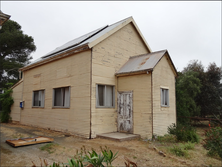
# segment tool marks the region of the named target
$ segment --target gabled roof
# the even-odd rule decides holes
[[[124,75],[129,75],[135,73],[143,72],[152,71],[154,68],[166,53],[170,60],[170,62],[172,65],[174,72],[176,75],[177,77],[177,72],[173,63],[171,59],[167,50],[161,50],[163,51],[159,51],[146,54],[130,57],[128,61],[122,66],[116,74],[117,76]]]
[[[59,47],[58,47],[52,51],[38,59],[34,61],[28,65],[20,69],[21,70],[25,70],[31,68],[40,64],[43,64],[40,62],[50,62],[47,60],[53,60],[52,57],[56,57],[56,56],[71,50],[74,50],[83,46],[88,46],[86,47],[91,48],[105,39],[120,29],[126,25],[130,23],[132,23],[137,31],[140,35],[143,41],[149,52],[151,52],[151,50],[148,44],[140,31],[133,18],[131,17],[125,19],[115,23],[111,25],[104,26],[100,28],[73,40],[70,41],[63,45]]]

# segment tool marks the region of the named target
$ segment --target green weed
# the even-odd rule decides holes
[[[39,150],[46,151],[50,154],[55,152],[56,150],[56,148],[55,147],[59,145],[56,143],[49,143],[45,145],[39,148],[41,149]]]
[[[175,135],[169,134],[167,134],[163,136],[157,136],[157,140],[161,142],[176,142],[176,140],[177,140]]]
[[[187,150],[184,149],[179,146],[175,146],[174,144],[173,148],[170,148],[170,152],[176,155],[177,156],[179,156],[188,157],[188,153]]]
[[[195,143],[187,142],[188,143],[180,144],[180,146],[185,150],[193,150],[195,145]]]

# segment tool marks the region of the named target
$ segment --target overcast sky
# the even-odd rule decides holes
[[[22,27],[23,32],[28,35],[33,37],[37,50],[32,55],[34,60],[44,55],[67,42],[103,26],[112,24],[128,17],[132,16],[153,52],[155,51],[167,49],[177,70],[180,71],[187,65],[189,61],[195,59],[200,60],[206,68],[210,62],[214,62],[221,67],[221,1],[204,1],[192,2],[190,1],[184,2],[138,1],[94,1],[51,1],[47,2],[43,1],[1,1],[1,10],[6,14],[12,15],[10,19],[19,23]]]

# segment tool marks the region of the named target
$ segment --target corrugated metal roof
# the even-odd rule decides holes
[[[38,59],[32,62],[28,65],[27,66],[34,64],[41,61],[45,60],[50,57],[50,58],[59,54],[65,51],[67,51],[92,42],[99,38],[105,34],[121,24],[125,21],[130,18],[131,17],[127,18],[111,25],[104,26],[98,29],[86,34],[68,42],[65,44],[59,47],[58,47],[52,51]]]
[[[136,56],[130,57],[130,58],[116,74],[132,73],[140,71],[151,70],[152,70],[164,55],[167,51],[168,50],[161,50],[163,51],[152,52],[152,53]]]

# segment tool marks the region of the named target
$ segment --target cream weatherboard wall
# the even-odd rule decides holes
[[[165,54],[158,64],[156,66],[153,71],[153,79],[152,77],[153,85],[153,134],[159,135],[163,135],[167,133],[167,127],[173,123],[176,123],[176,113],[175,84],[175,75],[173,69],[170,64],[168,59],[169,59],[167,55]],[[160,91],[161,87],[169,89],[169,107],[161,107],[161,93]]]
[[[13,97],[14,102],[12,106],[11,107],[11,111],[10,115],[13,121],[19,122],[20,120],[20,112],[21,114],[20,102],[22,99],[22,95],[23,83],[21,80],[20,82],[16,84],[13,88],[12,99]]]
[[[135,75],[118,77],[118,91],[133,91],[133,133],[136,134],[140,134],[142,138],[152,138],[152,108],[151,103],[152,105],[151,92],[151,74],[137,74],[139,75]]]
[[[150,53],[147,47],[142,40],[140,36],[131,22],[101,42],[92,48],[92,54],[92,98],[91,96],[92,103],[91,107],[92,117],[92,137],[96,137],[96,134],[100,133],[117,131],[117,88],[117,79],[114,74],[124,65],[130,56],[140,55],[138,54]],[[96,108],[96,84],[111,85],[115,86],[115,108]]]
[[[149,47],[138,31],[137,26],[131,17],[123,22],[116,23],[116,27],[112,25],[107,28],[114,28],[107,31],[105,28],[97,39],[96,35],[92,37],[92,41],[88,43],[84,41],[76,48],[64,50],[60,54],[44,59],[44,62],[38,62],[23,68],[23,82],[13,87],[13,95],[15,102],[12,107],[11,115],[13,120],[24,124],[68,132],[88,138],[95,138],[97,134],[117,131],[117,91],[133,91],[133,133],[139,134],[144,138],[152,138],[152,133],[162,135],[166,133],[168,124],[176,122],[175,97],[175,72],[170,63],[165,55],[157,64],[152,73],[127,76],[115,76],[117,71],[130,59],[128,57],[151,53]],[[114,86],[115,90],[115,106],[111,108],[100,108],[96,107],[96,90],[97,84]],[[70,107],[66,108],[53,108],[53,88],[70,87]],[[32,107],[33,95],[33,91],[44,90],[45,97],[43,108]],[[161,107],[160,102],[160,87],[169,88],[170,107]],[[24,109],[19,108],[20,99],[24,101]],[[152,118],[152,110],[153,112],[153,121]]]
[[[21,112],[21,123],[24,124],[38,126],[45,128],[49,128],[55,130],[65,131],[74,133],[80,135],[84,137],[89,138],[90,125],[90,71],[91,51],[89,50],[76,54],[51,62],[31,69],[24,72],[24,82],[23,99],[25,103],[24,108]],[[52,108],[53,94],[53,88],[65,87],[69,85],[71,89],[70,96],[70,108]],[[32,102],[33,96],[32,94],[34,90],[45,90],[45,104],[44,108],[32,108]],[[17,92],[15,89],[12,91]]]

